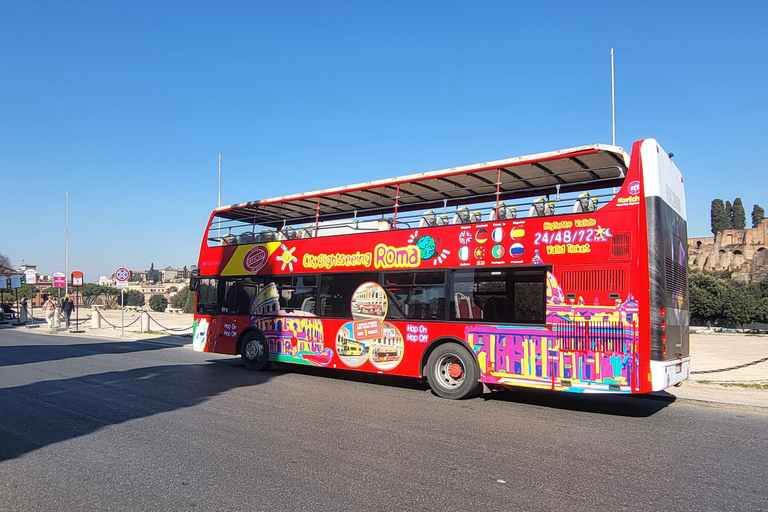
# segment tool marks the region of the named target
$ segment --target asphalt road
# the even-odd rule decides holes
[[[768,461],[768,413],[736,408],[714,407],[628,397],[582,396],[524,391],[503,392],[466,401],[450,401],[434,397],[426,386],[413,381],[290,366],[264,373],[248,372],[236,359],[196,353],[187,348],[152,342],[104,340],[40,334],[20,329],[0,329],[0,510],[325,510],[453,510],[514,511],[525,510],[767,510],[765,471]]]

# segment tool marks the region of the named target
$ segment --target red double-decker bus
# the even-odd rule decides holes
[[[631,157],[620,147],[598,144],[221,207],[213,211],[201,246],[198,275],[191,280],[196,294],[194,350],[239,355],[248,369],[263,370],[273,361],[426,378],[436,395],[448,398],[468,397],[493,386],[521,386],[573,392],[642,393],[663,389],[687,379],[690,370],[686,214],[682,174],[654,139],[635,142]]]

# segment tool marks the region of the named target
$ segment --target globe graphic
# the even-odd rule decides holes
[[[422,261],[423,260],[430,259],[435,255],[436,251],[436,244],[434,239],[430,236],[424,236],[417,239],[415,245],[419,248]]]

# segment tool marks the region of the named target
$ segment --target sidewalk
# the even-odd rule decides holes
[[[145,340],[155,340],[180,345],[191,345],[192,326],[194,321],[194,315],[190,314],[162,313],[149,311],[149,330],[142,333],[141,318],[141,313],[125,311],[124,318],[122,310],[100,310],[100,328],[93,328],[92,310],[84,308],[80,311],[79,325],[75,326],[76,318],[73,312],[71,319],[71,328],[68,332],[63,324],[53,333],[44,319],[35,317],[35,324],[40,332],[63,336],[79,336],[126,340],[130,341]],[[84,332],[70,332],[77,330]],[[25,328],[30,328],[29,323]]]
[[[768,335],[729,334],[716,333],[712,334],[691,334],[690,338],[693,374],[680,388],[670,387],[663,391],[651,394],[657,399],[671,399],[673,395],[679,400],[762,408],[768,409],[768,361],[736,369],[713,373],[694,373],[709,370],[722,369],[745,364],[768,357]],[[128,340],[154,340],[181,346],[190,345],[194,315],[150,312],[150,332],[141,333],[140,313],[125,311],[125,335],[121,337],[121,310],[100,311],[103,317],[100,330],[92,328],[92,321],[81,322],[91,314],[82,310],[80,329],[84,333],[70,333],[61,328],[56,335],[67,336],[81,336]],[[49,332],[48,326],[36,317],[35,321],[41,332]]]
[[[768,361],[726,371],[710,373],[694,373],[704,371],[728,368],[759,360],[768,357],[768,335],[734,334],[716,333],[712,334],[690,334],[690,341],[692,361],[691,366],[693,374],[680,388],[669,387],[664,391],[680,399],[755,407],[768,408]]]

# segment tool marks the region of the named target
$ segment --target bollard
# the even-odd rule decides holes
[[[21,323],[26,324],[28,320],[27,315],[26,308],[22,307],[19,312],[18,323]]]
[[[147,332],[149,331],[150,323],[150,317],[148,313],[149,312],[143,311],[142,310],[140,324],[141,322],[141,331],[142,333]]]
[[[92,328],[95,329],[100,329],[101,327],[101,317],[99,312],[97,308],[93,308],[92,313]]]

